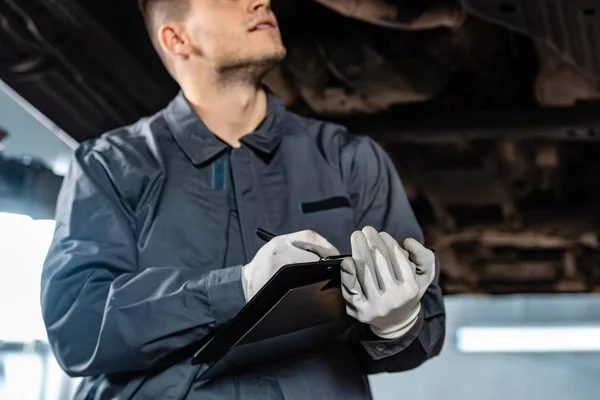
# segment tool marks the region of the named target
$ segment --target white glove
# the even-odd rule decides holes
[[[260,248],[253,260],[242,268],[242,282],[246,301],[250,300],[279,269],[284,266],[289,264],[319,261],[323,257],[339,255],[339,251],[323,237],[313,231],[307,230],[285,235],[277,236]]]
[[[407,333],[417,321],[421,306],[420,300],[435,277],[435,258],[433,252],[427,249],[414,239],[405,239],[403,250],[396,240],[385,232],[379,233],[371,227],[367,227],[360,231],[354,232],[351,238],[352,258],[344,259],[341,266],[342,293],[347,305],[347,313],[362,323],[369,324],[372,331],[378,336],[385,339],[396,339]]]

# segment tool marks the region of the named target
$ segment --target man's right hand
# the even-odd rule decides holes
[[[290,264],[319,261],[320,257],[326,257],[338,255],[339,251],[330,243],[324,238],[315,232],[308,230],[285,235],[279,236],[274,238],[262,247],[251,262],[243,267],[242,274],[243,287],[246,301],[251,299],[281,267]]]

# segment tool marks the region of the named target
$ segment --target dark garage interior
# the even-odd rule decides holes
[[[460,399],[592,399],[598,390],[600,335],[599,293],[600,287],[600,156],[600,1],[596,0],[313,0],[272,0],[288,55],[283,62],[266,76],[265,83],[295,114],[342,124],[355,134],[371,136],[390,156],[425,235],[425,240],[439,258],[441,284],[447,310],[446,334],[443,353],[413,371],[369,376],[373,398]],[[179,91],[153,50],[134,0],[77,1],[73,0],[0,0],[0,399],[69,399],[78,381],[62,373],[47,344],[39,309],[39,273],[53,233],[57,195],[77,145],[160,111]],[[530,340],[531,331],[547,340]]]

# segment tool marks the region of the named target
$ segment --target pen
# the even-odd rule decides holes
[[[266,242],[268,242],[273,239],[276,235],[273,234],[261,228],[257,228],[256,233],[258,237],[262,240]]]
[[[257,228],[256,233],[258,237],[262,240],[266,242],[268,242],[273,239],[276,235],[261,228]],[[341,259],[346,258],[350,258],[353,256],[350,254],[345,254],[343,255],[338,255],[327,257],[321,258],[321,261],[325,261]]]

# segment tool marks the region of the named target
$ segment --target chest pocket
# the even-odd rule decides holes
[[[305,214],[309,214],[338,209],[339,208],[351,208],[350,201],[346,197],[340,196],[327,198],[319,201],[301,203],[300,206],[301,211]]]
[[[343,196],[335,196],[304,202],[299,204],[303,229],[311,229],[325,237],[327,239],[342,252],[348,252],[350,244],[350,236],[355,229],[354,211],[348,198]]]

